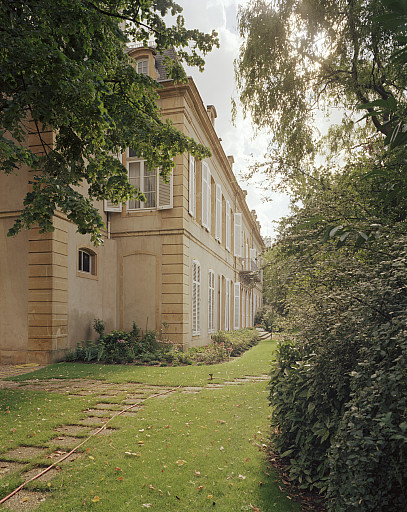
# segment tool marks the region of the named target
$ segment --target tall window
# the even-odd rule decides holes
[[[192,335],[200,335],[200,298],[201,276],[200,262],[194,260],[192,264]]]
[[[147,75],[148,73],[148,59],[137,60],[137,73]]]
[[[234,329],[239,329],[240,327],[240,282],[236,282],[235,284],[234,282]]]
[[[225,246],[228,251],[232,250],[231,249],[231,209],[230,204],[228,200],[226,200],[226,210],[225,215],[226,219],[225,226]]]
[[[215,314],[215,275],[213,271],[209,269],[208,280],[208,333],[214,332],[215,328],[214,324]]]
[[[209,232],[211,228],[211,174],[208,166],[206,162],[202,162],[202,226],[206,228]]]
[[[217,183],[216,188],[216,201],[215,224],[215,239],[219,241],[220,242],[222,242],[222,194],[221,185]]]
[[[78,254],[78,272],[91,275],[96,275],[96,254],[92,251],[88,249],[79,249]]]
[[[230,330],[230,279],[226,277],[225,290],[225,331],[226,331]]]
[[[242,257],[242,247],[241,249],[242,243],[242,217],[241,213],[235,213],[234,216],[234,255],[237,257]]]
[[[168,178],[167,184],[160,175],[158,169],[151,169],[149,170],[145,161],[133,158],[134,151],[129,149],[128,172],[129,182],[145,196],[146,201],[142,201],[134,199],[127,202],[127,210],[152,209],[161,209],[172,208],[173,196],[173,178],[171,174]]]
[[[190,215],[194,218],[196,217],[196,173],[195,158],[191,155],[189,155],[189,211]]]

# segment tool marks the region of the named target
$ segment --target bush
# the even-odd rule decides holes
[[[115,330],[101,337],[97,343],[88,341],[82,345],[78,344],[75,351],[67,355],[66,361],[84,361],[88,362],[95,361],[113,364],[118,364],[136,362],[153,365],[168,364],[176,365],[181,364],[187,365],[196,364],[211,364],[220,363],[227,360],[232,356],[237,356],[259,342],[258,332],[254,329],[243,329],[239,331],[219,332],[212,336],[214,343],[206,346],[192,348],[184,352],[178,347],[170,343],[158,343],[155,331],[148,331],[140,337],[138,327],[133,323],[133,329],[129,332]],[[93,326],[99,325],[96,320]]]

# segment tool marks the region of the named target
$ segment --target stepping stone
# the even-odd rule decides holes
[[[57,446],[63,448],[71,449],[77,445],[81,442],[81,439],[76,437],[68,436],[58,436],[60,437],[53,438],[50,442],[49,444],[53,446]]]
[[[242,383],[243,382],[235,381],[225,381],[224,384],[227,385],[241,385]]]
[[[119,411],[121,410],[121,406],[118,404],[103,403],[99,403],[95,405],[94,404],[94,409],[110,411]]]
[[[24,446],[20,446],[16,448],[5,453],[1,455],[2,458],[9,459],[26,460],[34,458],[40,456],[44,456],[48,452],[48,448],[40,447]]]
[[[59,474],[60,470],[59,470],[55,468],[52,468],[49,470],[44,474],[35,480],[36,483],[38,481],[43,482],[47,482]],[[21,478],[25,481],[26,481],[39,474],[45,469],[47,468],[44,467],[38,467],[30,470],[24,473],[22,473]]]
[[[26,467],[26,465],[22,463],[16,462],[0,462],[0,478],[2,478],[5,476],[15,472],[20,471]]]
[[[133,418],[138,411],[137,409],[133,409],[135,410],[130,410],[125,412],[122,414],[120,415],[125,417],[129,417],[133,416]]]
[[[70,435],[75,436],[79,434],[81,438],[82,436],[89,433],[89,429],[82,425],[74,424],[76,425],[66,425],[53,429],[57,432],[59,432],[62,434],[66,434]]]
[[[35,491],[31,491],[23,489],[13,496],[7,501],[2,505],[7,509],[18,512],[22,512],[34,510],[36,508],[43,502],[44,502],[48,494]]]
[[[146,399],[147,395],[134,395],[130,396],[121,402],[123,403],[126,404],[134,404],[142,401]]]
[[[183,392],[190,393],[197,393],[205,389],[204,387],[192,386],[189,386],[181,388]]]
[[[89,417],[108,418],[112,417],[113,416],[118,412],[114,410],[110,410],[90,409],[86,409],[88,410],[84,411]]]
[[[207,388],[212,389],[219,389],[224,387],[224,384],[226,384],[226,382],[223,384],[209,384],[208,383]]]
[[[92,426],[96,425],[101,426],[105,423],[102,418],[94,416],[89,416],[88,418],[84,418],[80,424],[80,425],[85,426]]]

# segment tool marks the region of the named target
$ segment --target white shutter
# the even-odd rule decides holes
[[[209,170],[206,162],[202,162],[202,225],[208,229],[208,176]]]
[[[241,213],[235,213],[234,216],[234,256],[239,257],[241,257],[241,253],[242,233],[241,234],[242,228],[242,220]]]
[[[196,214],[196,175],[195,158],[191,155],[189,155],[189,212],[191,216],[195,218]]]
[[[197,336],[200,332],[200,265],[198,261],[193,261],[192,268],[192,334]]]
[[[226,277],[225,296],[225,331],[227,331],[231,328],[229,326],[230,306],[230,279]]]
[[[210,333],[214,332],[214,326],[215,294],[215,275],[213,271],[209,269],[208,280],[208,332]]]
[[[231,210],[229,201],[226,200],[225,225],[225,246],[228,251],[230,251],[231,247]]]
[[[236,282],[235,284],[234,282],[234,329],[239,329],[240,327],[240,282]]]
[[[216,211],[215,234],[215,239],[219,241],[220,242],[222,242],[222,196],[221,185],[217,183],[216,188]]]
[[[122,210],[122,203],[120,203],[116,204],[108,200],[104,200],[104,211],[107,212],[121,212]]]
[[[208,204],[207,208],[208,216],[207,226],[209,233],[211,230],[211,182],[211,173],[209,169],[208,167],[207,176],[208,182],[207,180],[208,192],[207,196]]]
[[[173,171],[168,177],[168,183],[165,183],[158,170],[158,196],[157,205],[158,209],[169,209],[173,207]]]

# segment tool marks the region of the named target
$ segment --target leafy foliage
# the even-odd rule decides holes
[[[394,140],[405,136],[400,125],[397,134],[393,130],[406,106],[405,98],[406,76],[402,66],[395,65],[391,58],[400,48],[402,39],[405,35],[405,3],[388,0],[386,4],[398,11],[398,16],[391,17],[382,0],[321,2],[317,0],[309,0],[269,2],[265,0],[253,0],[239,10],[239,27],[243,42],[240,55],[235,64],[237,85],[240,93],[239,98],[246,112],[250,113],[256,127],[270,129],[269,159],[264,165],[269,176],[280,178],[275,186],[287,188],[303,198],[310,183],[320,178],[316,155],[337,146],[338,152],[327,156],[330,166],[338,167],[345,154],[358,146],[364,149],[381,139],[379,133]],[[335,108],[336,128],[331,127],[326,137],[319,132],[323,112],[332,116]],[[363,104],[367,110],[366,123],[356,123],[357,106]],[[396,26],[403,29],[396,37],[394,31]],[[386,25],[382,18],[388,16]]]
[[[42,231],[52,230],[52,215],[58,209],[77,225],[79,233],[90,233],[95,244],[101,241],[102,220],[92,201],[104,199],[120,202],[132,197],[144,198],[128,181],[126,170],[113,155],[130,147],[146,160],[149,167],[159,167],[163,178],[167,177],[172,169],[174,156],[187,151],[200,158],[210,155],[208,150],[182,134],[168,121],[162,121],[156,102],[158,84],[147,76],[137,73],[125,51],[125,44],[128,39],[146,44],[153,34],[158,53],[170,47],[178,50],[178,62],[167,61],[169,76],[179,80],[186,80],[181,61],[203,68],[203,56],[218,42],[216,33],[208,34],[186,29],[180,7],[172,0],[145,1],[133,0],[104,1],[60,0],[51,3],[47,0],[6,1],[0,4],[0,65],[0,171],[15,173],[27,167],[33,169],[32,189],[26,196],[22,213],[9,233],[13,235],[22,229],[38,224]],[[164,20],[169,14],[177,16],[175,26],[167,26]],[[37,148],[31,150],[27,144],[29,133],[36,139]]]

